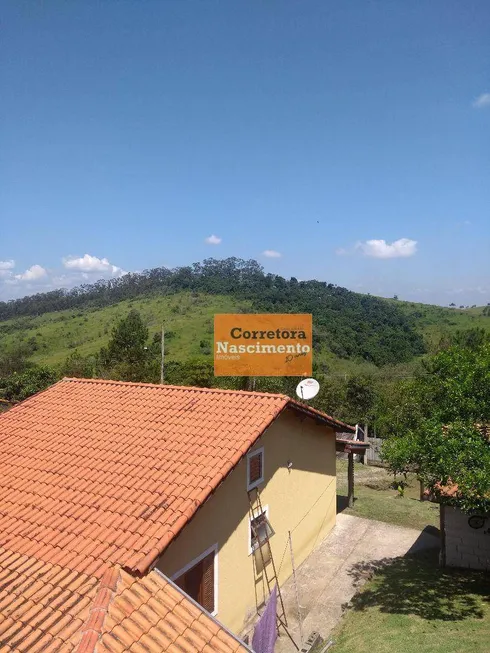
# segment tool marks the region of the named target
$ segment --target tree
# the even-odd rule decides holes
[[[47,388],[58,380],[59,376],[54,369],[46,366],[37,366],[29,369],[20,374],[13,374],[6,378],[0,380],[1,393],[3,397],[9,401],[22,401],[30,396]]]
[[[166,367],[165,382],[175,385],[179,385],[203,387],[212,387],[215,382],[213,361],[208,358],[203,358],[195,357],[182,362],[171,362]]]
[[[148,338],[148,330],[137,310],[131,310],[127,317],[122,319],[113,329],[111,338],[107,347],[100,350],[99,357],[99,368],[102,375],[108,375],[119,380],[134,381],[146,381],[149,374],[149,365],[151,361],[150,351],[146,345]]]
[[[95,357],[84,357],[76,350],[68,356],[61,368],[61,376],[81,378],[92,378],[95,373],[95,369],[96,361]]]
[[[435,353],[454,346],[473,349],[480,347],[485,342],[490,341],[490,334],[485,329],[476,327],[463,330],[458,330],[454,333],[444,333],[435,348]]]
[[[5,348],[0,354],[0,377],[6,377],[12,374],[17,374],[23,372],[34,365],[29,361],[29,357],[32,353],[32,348],[29,344],[19,343]]]
[[[112,361],[138,364],[142,361],[145,355],[145,348],[148,337],[148,329],[144,324],[138,311],[133,309],[129,313],[126,318],[122,319],[113,329],[112,336],[107,348],[108,357]]]
[[[361,376],[353,376],[348,379],[346,386],[346,401],[348,413],[347,417],[348,421],[357,423],[362,422],[370,422],[373,417],[373,412],[376,400],[376,393],[374,387],[373,380],[369,378]]]
[[[408,379],[384,384],[377,397],[377,403],[375,408],[376,430],[378,435],[383,438],[394,438],[410,431],[420,423],[423,406],[420,399],[420,394],[417,380]]]
[[[477,349],[484,343],[490,341],[490,334],[485,329],[476,327],[464,330],[457,330],[450,340],[452,345],[456,345],[463,348]]]
[[[411,389],[417,408],[415,414],[408,415],[400,433],[388,439],[383,447],[383,455],[394,473],[415,471],[426,487],[436,494],[440,494],[441,485],[458,485],[457,493],[452,498],[440,497],[445,501],[449,502],[468,512],[477,510],[490,511],[490,445],[481,426],[490,423],[490,345],[487,340],[476,346],[466,346],[456,345],[438,353],[427,363],[424,375],[420,375],[412,384]]]

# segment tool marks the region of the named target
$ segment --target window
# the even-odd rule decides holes
[[[260,448],[251,452],[247,456],[247,489],[250,490],[258,486],[264,479],[264,449]]]
[[[211,614],[217,614],[217,546],[214,546],[188,565],[178,572],[173,578],[174,583],[179,587]]]
[[[249,547],[250,553],[252,553],[258,549],[259,545],[259,540],[262,545],[267,542],[268,539],[274,535],[274,531],[268,519],[268,507],[265,507],[262,512],[250,520]]]

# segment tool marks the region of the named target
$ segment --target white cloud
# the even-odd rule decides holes
[[[335,254],[340,256],[344,256],[344,255],[348,254],[348,251],[344,248],[340,247],[335,250]]]
[[[110,263],[107,258],[100,258],[87,254],[81,257],[69,256],[62,259],[63,264],[66,269],[79,271],[85,273],[108,273],[114,276],[120,276],[126,273],[121,268]]]
[[[390,258],[407,257],[413,256],[417,250],[417,241],[406,238],[402,238],[388,244],[384,239],[374,239],[357,243],[356,248],[361,251],[364,255],[376,258],[386,259]]]
[[[222,242],[222,238],[213,234],[206,238],[205,237],[205,241],[207,244],[214,245],[218,245]]]
[[[483,93],[475,99],[472,105],[475,108],[479,109],[483,108],[490,107],[490,92],[485,92],[487,93]]]
[[[14,260],[10,259],[5,261],[0,261],[0,279],[9,279],[13,276],[11,275],[13,274],[11,270],[15,267],[15,263]]]
[[[281,253],[277,251],[273,250],[266,250],[262,253],[265,257],[272,258],[279,258],[281,257]]]
[[[106,258],[100,258],[86,254],[80,257],[69,256],[62,259],[64,269],[45,269],[41,265],[35,264],[22,273],[15,274],[12,269],[14,262],[8,261],[1,262],[0,273],[0,300],[6,300],[39,292],[45,292],[60,288],[72,288],[83,283],[92,283],[102,278],[106,279],[123,276],[127,272],[113,264]]]
[[[36,264],[28,268],[23,274],[14,275],[14,278],[19,281],[37,281],[46,277],[48,272],[41,265]]]

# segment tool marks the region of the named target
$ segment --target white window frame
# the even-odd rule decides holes
[[[210,614],[215,617],[218,613],[218,544],[215,543],[205,551],[190,562],[170,577],[170,579],[174,582],[182,575],[184,574],[214,551],[214,610]],[[206,609],[202,606],[201,606],[204,611]]]
[[[261,447],[252,451],[247,454],[247,490],[249,491],[253,489],[259,485],[264,482],[265,459],[264,452],[264,447]],[[262,473],[260,478],[256,481],[252,482],[250,480],[250,459],[255,456],[260,454],[262,460],[261,471]]]
[[[252,532],[251,526],[252,518],[253,517],[249,516],[248,521],[248,555],[254,554],[258,547],[254,549],[252,546]],[[269,506],[267,505],[262,507],[262,512],[254,512],[253,519],[255,519],[264,514],[269,522]]]

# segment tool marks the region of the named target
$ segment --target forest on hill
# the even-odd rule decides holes
[[[160,382],[160,330],[165,327],[165,383],[279,392],[293,396],[298,379],[291,377],[215,377],[213,370],[213,318],[216,313],[260,312],[307,312],[313,314],[314,334],[314,376],[320,381],[321,391],[311,404],[350,423],[367,422],[381,434],[390,433],[410,395],[405,384],[413,377],[426,374],[425,361],[433,354],[453,346],[474,349],[487,341],[490,330],[488,311],[483,308],[466,311],[384,299],[359,294],[326,282],[289,280],[264,272],[257,262],[234,259],[219,261],[208,259],[202,263],[174,270],[161,268],[67,291],[58,290],[0,304],[0,410],[6,407],[5,401],[19,401],[46,387],[63,376],[91,377],[150,382]]]
[[[72,309],[82,310],[108,307],[124,301],[145,297],[166,296],[187,292],[201,295],[228,296],[243,304],[241,310],[249,312],[312,313],[314,326],[314,348],[326,348],[338,358],[365,360],[378,366],[409,361],[425,352],[424,340],[416,329],[412,318],[399,309],[397,305],[372,296],[359,294],[333,284],[314,280],[300,281],[293,277],[288,280],[280,276],[266,273],[256,261],[229,258],[224,260],[209,259],[191,266],[174,269],[157,268],[139,273],[130,273],[120,278],[77,287],[70,290],[57,290],[0,303],[0,335],[17,330],[15,319],[40,316],[49,313]]]

